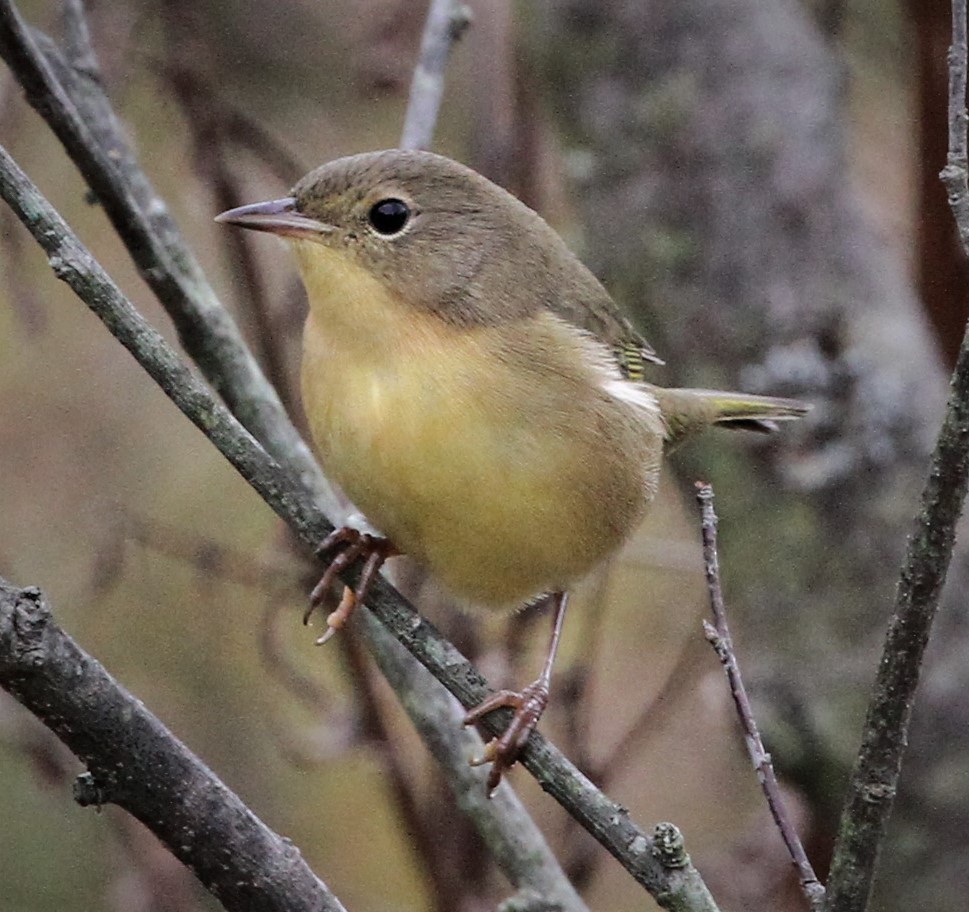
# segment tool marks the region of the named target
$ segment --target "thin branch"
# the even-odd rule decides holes
[[[606,610],[610,602],[613,561],[608,561],[597,572],[587,597],[588,601],[584,610],[573,618],[573,622],[578,621],[581,625],[577,641],[583,644],[581,654],[575,658],[573,666],[566,671],[569,679],[566,683],[568,695],[566,704],[569,708],[567,722],[570,752],[581,768],[594,771],[592,778],[601,783],[600,773],[601,765],[593,755],[592,745],[596,742],[592,735],[593,721],[597,711],[593,705],[590,683],[593,679],[592,670],[602,658],[602,645],[605,633]]]
[[[310,490],[283,470],[229,411],[217,401],[207,387],[182,362],[160,334],[149,325],[4,149],[0,146],[0,193],[47,254],[50,264],[56,275],[70,286],[107,326],[188,418],[211,440],[245,478],[281,516],[294,520],[302,536],[309,536],[308,543],[320,541],[332,528],[325,518],[305,500],[313,498]]]
[[[277,138],[271,135],[253,118],[220,97],[216,99],[221,107],[225,131],[229,140],[237,146],[251,152],[276,178],[285,183],[291,181],[294,175],[299,174],[304,170],[293,155],[281,144]],[[211,86],[205,89],[211,92]]]
[[[65,55],[67,62],[73,70],[96,82],[101,83],[100,65],[94,49],[83,0],[63,0],[62,17],[64,33]]]
[[[416,659],[404,649],[368,614],[371,623],[356,623],[352,634],[339,640],[348,664],[354,690],[360,701],[368,740],[377,752],[377,759],[386,773],[389,794],[415,852],[421,860],[430,898],[428,912],[448,912],[465,906],[476,885],[463,875],[454,850],[472,822],[467,817],[458,819],[453,806],[445,804],[449,797],[439,780],[433,780],[431,789],[420,790],[420,775],[409,775],[397,738],[393,731],[387,702],[378,686],[381,674],[394,691],[398,703],[405,704],[408,691],[397,689],[419,668],[427,673]],[[451,720],[441,717],[427,720],[430,727],[439,729],[436,737],[447,737],[445,729]],[[441,844],[439,829],[441,819],[453,819],[446,846]],[[418,729],[417,733],[430,749],[425,733]],[[384,635],[373,634],[373,629],[379,629]],[[444,769],[447,779],[451,770]],[[486,868],[479,863],[479,870]]]
[[[105,816],[112,832],[112,844],[105,848],[112,856],[111,885],[101,891],[112,899],[105,901],[103,912],[130,912],[154,906],[157,912],[204,912],[209,905],[200,894],[198,882],[191,870],[181,863],[156,836],[128,813],[112,813]]]
[[[271,595],[266,601],[258,633],[260,658],[268,673],[300,704],[313,716],[313,727],[297,726],[278,713],[268,713],[264,720],[273,736],[281,756],[298,769],[309,769],[345,753],[363,741],[360,709],[347,700],[338,700],[328,687],[300,671],[291,660],[281,635],[281,628],[284,618],[292,621],[292,606]]]
[[[400,145],[401,149],[428,149],[431,144],[444,88],[444,74],[452,46],[461,35],[470,22],[470,10],[459,0],[432,0],[422,40],[419,60],[414,72]]]
[[[945,186],[964,252],[969,253],[969,187],[967,183],[967,171],[969,167],[967,160],[967,118],[966,103],[967,77],[967,13],[965,0],[952,0],[952,41],[948,56],[949,77],[948,96],[948,145],[947,164],[939,176]]]
[[[939,604],[955,540],[956,525],[962,511],[969,478],[969,332],[964,336],[950,384],[950,392],[942,426],[931,459],[928,477],[902,565],[894,607],[865,722],[861,747],[852,776],[835,846],[825,908],[831,912],[858,912],[866,908],[897,787],[923,656]],[[967,188],[966,91],[967,52],[966,0],[953,0],[953,41],[949,56],[949,157],[942,175],[964,248],[969,252],[969,192]]]
[[[787,812],[773,768],[769,753],[765,750],[742,678],[727,621],[725,605],[722,593],[717,546],[717,518],[713,503],[713,491],[710,485],[697,483],[697,497],[702,513],[702,533],[704,566],[714,623],[704,622],[705,636],[716,652],[727,677],[752,763],[767,800],[768,806],[798,873],[801,888],[813,911],[821,909],[825,893],[805,853],[795,828]]]
[[[269,829],[199,760],[105,670],[54,623],[46,600],[36,588],[18,589],[0,578],[0,684],[50,728],[89,769],[75,784],[75,798],[82,804],[116,803],[149,827],[179,860],[190,866],[204,886],[229,910],[241,912],[346,912],[343,906],[309,868],[293,845]]]
[[[334,696],[329,689],[296,667],[289,657],[281,636],[280,628],[284,613],[285,602],[273,595],[266,600],[258,637],[259,650],[263,665],[294,699],[317,717],[326,719],[328,726],[332,721],[330,717],[335,714]],[[291,621],[293,613],[285,610],[285,617]],[[336,727],[348,730],[357,727],[345,725]],[[351,739],[346,739],[347,748],[352,743]]]
[[[103,321],[177,405],[306,544],[315,545],[333,529],[302,480],[279,466],[178,358],[161,336],[145,322],[101,267],[5,151],[0,146],[0,192],[48,255],[53,269]],[[629,819],[628,811],[602,793],[538,732],[532,734],[521,761],[543,788],[571,814],[666,908],[714,911],[716,905],[692,864],[669,867],[654,853],[652,840]],[[390,632],[467,708],[480,704],[491,692],[480,673],[384,580],[376,578],[366,604]],[[482,726],[491,734],[500,733],[508,723],[511,711],[497,711],[485,719]],[[360,570],[353,566],[340,576],[344,584],[356,586]]]

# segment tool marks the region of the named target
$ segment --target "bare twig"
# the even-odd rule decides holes
[[[289,515],[309,542],[319,542],[332,528],[321,514],[302,498],[312,498],[311,490],[285,472],[182,362],[160,334],[150,326],[124,296],[113,281],[2,147],[0,147],[0,193],[47,254],[52,268],[99,317],[183,412],[220,450],[244,477],[283,516]]]
[[[575,756],[577,765],[584,769],[595,770],[592,778],[601,783],[600,774],[601,766],[592,755],[592,721],[595,715],[589,684],[592,679],[592,670],[602,658],[602,644],[606,628],[605,619],[611,595],[611,573],[614,563],[610,561],[597,571],[593,586],[589,589],[587,608],[573,619],[582,625],[578,638],[583,647],[567,674],[571,680],[567,683],[569,693],[566,703],[569,707],[567,724],[570,741],[570,755]]]
[[[62,19],[64,30],[65,57],[67,62],[74,71],[96,82],[101,82],[100,66],[93,45],[83,0],[64,0],[62,8]]]
[[[53,622],[48,604],[37,588],[19,589],[0,579],[0,684],[48,726],[89,768],[75,785],[75,798],[82,804],[116,803],[148,826],[183,863],[190,865],[202,883],[230,910],[270,912],[345,912],[341,903],[311,871],[293,845],[270,830],[217,777],[91,657],[86,654]]]
[[[676,705],[676,698],[695,684],[689,670],[695,666],[695,645],[688,638],[683,644],[675,663],[670,670],[660,690],[642,708],[623,733],[607,757],[603,759],[596,770],[596,780],[605,788],[612,782],[634,751],[636,745],[661,728],[671,708]]]
[[[270,596],[266,601],[261,623],[259,627],[259,651],[264,665],[274,678],[281,683],[296,700],[317,716],[329,716],[334,710],[334,701],[331,692],[315,680],[302,672],[291,662],[282,642],[279,629],[286,605],[278,597]],[[291,621],[292,610],[285,612],[286,617]]]
[[[834,850],[825,909],[831,912],[859,912],[867,906],[879,854],[896,793],[923,656],[941,596],[955,540],[955,528],[962,511],[969,477],[969,332],[964,336],[952,376],[944,420],[931,459],[928,477],[902,565],[894,607],[865,722],[861,748],[854,768]],[[949,157],[942,175],[964,249],[969,253],[969,190],[967,186],[967,121],[966,108],[967,30],[965,0],[952,0],[953,38],[949,56]]]
[[[297,160],[279,141],[277,137],[271,135],[256,121],[244,112],[234,107],[222,98],[217,98],[218,102],[223,108],[223,117],[228,138],[239,147],[248,150],[280,180],[285,183],[292,181],[295,175],[302,173],[304,169]]]
[[[377,686],[379,678],[367,656],[368,649],[381,669],[388,663],[402,665],[406,663],[420,664],[411,654],[406,652],[394,663],[384,641],[369,635],[363,638],[344,637],[339,641],[359,707],[362,736],[375,749],[388,781],[388,792],[417,853],[425,865],[425,872],[432,887],[430,891],[439,912],[455,907],[457,898],[453,878],[448,878],[443,853],[436,847],[436,819],[428,814],[428,806],[423,806],[418,796],[418,777],[409,774],[392,732]],[[440,725],[447,724],[442,718]]]
[[[947,163],[940,176],[946,190],[964,251],[969,255],[969,187],[967,183],[967,121],[966,100],[967,78],[967,29],[965,0],[952,0],[952,43],[949,50],[948,127],[949,135]]]
[[[717,547],[717,519],[713,503],[713,491],[710,485],[697,483],[697,497],[702,513],[702,534],[704,565],[714,624],[704,622],[705,635],[714,648],[725,671],[744,734],[746,745],[772,815],[797,870],[802,889],[813,910],[821,910],[825,892],[808,860],[796,831],[786,810],[774,772],[770,756],[764,747],[741,675],[727,621],[721,585]]]
[[[181,0],[168,0],[162,7],[162,17],[165,27],[167,59],[158,65],[162,78],[184,113],[192,141],[194,161],[201,185],[212,196],[215,211],[224,211],[241,205],[247,200],[228,158],[228,111],[206,84],[206,63],[211,55],[206,53],[198,12],[198,4]],[[219,233],[229,259],[229,274],[235,288],[237,308],[247,333],[249,347],[255,351],[268,378],[284,405],[292,407],[297,400],[286,365],[288,352],[276,327],[275,314],[269,303],[263,275],[257,264],[254,239],[249,232],[232,231]],[[286,187],[290,185],[305,169],[295,167],[285,177]]]
[[[47,327],[47,315],[40,298],[32,286],[27,271],[16,267],[22,260],[22,244],[24,240],[22,233],[14,228],[15,218],[11,212],[5,210],[0,216],[0,279],[7,287],[6,299],[21,322],[23,327],[31,338],[39,334]],[[0,135],[17,136],[20,130],[20,125],[26,113],[22,105],[14,104],[17,88],[12,81],[0,82]]]
[[[422,40],[419,61],[414,71],[400,147],[404,149],[426,149],[430,147],[444,88],[444,73],[452,46],[470,22],[470,11],[458,0],[432,0]]]
[[[111,885],[104,892],[112,896],[110,900],[105,899],[104,912],[130,912],[140,909],[163,906],[165,912],[204,912],[210,904],[206,902],[190,869],[186,867],[147,829],[128,813],[110,813],[105,815],[113,833]]]

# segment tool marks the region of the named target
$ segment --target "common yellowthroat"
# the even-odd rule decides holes
[[[647,363],[660,361],[601,285],[542,218],[510,194],[462,164],[428,152],[391,150],[340,158],[305,175],[289,197],[231,209],[217,220],[280,235],[294,248],[310,305],[303,338],[302,393],[310,430],[324,469],[387,538],[340,529],[321,544],[321,551],[339,551],[311,598],[315,606],[341,569],[356,560],[366,561],[360,585],[327,620],[333,630],[342,623],[386,557],[403,552],[422,562],[460,603],[513,609],[547,592],[556,606],[552,644],[541,676],[520,693],[502,692],[467,715],[470,723],[500,705],[517,710],[509,729],[486,749],[490,790],[514,761],[547,704],[550,673],[570,587],[614,552],[640,523],[656,491],[663,451],[711,424],[749,428],[804,415],[807,406],[792,400],[701,390],[659,388],[644,380]]]

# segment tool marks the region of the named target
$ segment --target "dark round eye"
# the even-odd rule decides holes
[[[392,198],[382,200],[373,205],[368,214],[368,218],[371,225],[379,234],[387,236],[394,235],[402,230],[410,217],[411,211],[408,205],[399,199]]]

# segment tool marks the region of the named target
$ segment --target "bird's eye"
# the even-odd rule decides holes
[[[405,226],[411,214],[410,207],[401,200],[393,198],[382,200],[373,205],[368,214],[368,220],[375,231],[384,236],[389,236],[399,233]]]

